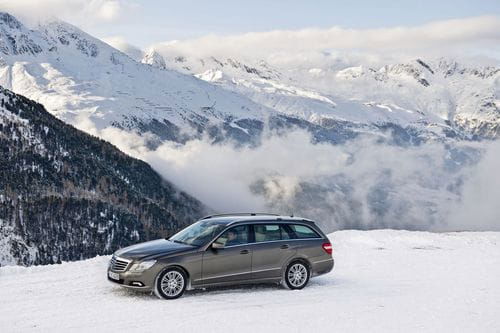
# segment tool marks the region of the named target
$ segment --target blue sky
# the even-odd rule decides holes
[[[266,31],[280,29],[298,29],[310,27],[324,28],[338,25],[347,28],[372,28],[402,26],[414,26],[438,20],[487,15],[500,15],[500,0],[455,0],[435,1],[401,0],[397,1],[379,0],[375,1],[349,0],[338,0],[334,1],[322,0],[311,1],[293,0],[268,1],[262,0],[244,1],[214,0],[210,1],[192,0],[163,1],[159,0],[146,0],[142,1],[134,1],[137,5],[129,19],[111,23],[104,23],[89,27],[98,35],[103,36],[120,35],[133,44],[140,46],[145,46],[155,42],[173,39],[181,39],[197,37],[212,33],[226,35],[254,31]]]

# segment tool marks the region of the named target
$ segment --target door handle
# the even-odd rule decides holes
[[[283,244],[285,245],[281,245],[280,248],[283,249],[288,249],[289,247],[289,245],[287,244]]]
[[[246,250],[242,250],[241,249],[240,254],[248,254],[249,252],[249,250],[248,250],[244,249]]]

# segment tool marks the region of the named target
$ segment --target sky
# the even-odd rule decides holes
[[[211,33],[224,35],[248,32],[276,30],[293,30],[313,27],[324,28],[339,26],[346,28],[374,28],[398,26],[413,26],[437,20],[496,14],[500,14],[500,1],[489,0],[471,1],[457,0],[451,1],[379,0],[375,1],[345,0],[338,1],[326,0],[307,1],[299,0],[274,0],[232,1],[228,0],[206,1],[187,0],[181,1],[167,1],[152,0],[140,2],[144,17],[137,20],[140,25],[144,18],[153,25],[147,31],[139,28],[135,31],[126,26],[114,27],[116,35],[127,35],[130,42],[139,46],[170,39],[180,39],[198,37]]]
[[[481,16],[500,16],[500,0],[443,0],[439,1],[395,0],[317,0],[313,1],[293,0],[258,0],[246,1],[214,0],[210,1],[202,0],[60,0],[0,0],[0,9],[14,11],[16,15],[52,15],[68,21],[101,38],[119,37],[131,44],[144,48],[155,43],[171,40],[191,39],[213,34],[224,36],[252,32],[261,32],[275,30],[298,30],[308,28],[328,28],[337,26],[348,29],[369,29],[405,26],[409,27],[422,25],[434,21]]]

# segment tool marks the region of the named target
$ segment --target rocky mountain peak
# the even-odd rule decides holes
[[[11,29],[19,29],[23,26],[22,25],[15,17],[8,13],[4,12],[0,12],[0,25],[4,26],[4,25]]]
[[[35,55],[42,52],[43,49],[38,41],[38,38],[32,36],[32,32],[23,25],[13,16],[4,12],[0,12],[0,52],[6,55]]]
[[[99,41],[84,32],[75,26],[59,20],[52,20],[39,25],[39,29],[47,40],[48,40],[54,45],[65,46],[75,48],[86,56],[93,57],[97,57],[99,53],[99,46],[98,48]]]
[[[164,59],[155,49],[151,49],[147,52],[146,52],[142,60],[140,61],[143,63],[148,64],[154,67],[162,69],[166,69],[166,64]]]

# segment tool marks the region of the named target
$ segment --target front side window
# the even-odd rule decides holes
[[[176,234],[169,238],[169,240],[175,242],[190,245],[197,246],[201,246],[205,244],[210,241],[214,237],[225,228],[225,224],[212,221],[199,221],[182,230]]]
[[[292,225],[288,225],[295,234],[297,238],[301,239],[302,238],[320,238],[320,236],[313,230],[309,227],[302,225]]]
[[[255,240],[256,242],[277,241],[282,240],[286,240],[291,238],[288,232],[284,229],[282,225],[274,224],[256,224],[255,226],[254,224]]]
[[[236,226],[224,232],[215,242],[220,244],[225,247],[238,245],[245,244],[249,243],[249,229],[248,225],[244,225],[240,226]]]

